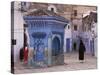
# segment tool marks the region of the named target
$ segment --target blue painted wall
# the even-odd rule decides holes
[[[44,51],[39,51],[39,49],[44,50],[45,47],[48,47],[48,37],[51,36],[51,38],[53,34],[57,34],[61,36],[60,51],[60,53],[63,53],[63,46],[64,40],[63,42],[64,38],[64,26],[69,22],[62,17],[54,16],[24,16],[24,19],[28,26],[27,28],[28,30],[30,41],[30,42],[29,46],[35,48],[33,49],[37,50],[37,55],[35,60],[43,60],[44,57],[43,52]],[[53,45],[52,47],[54,47]],[[57,50],[56,52],[58,52]]]

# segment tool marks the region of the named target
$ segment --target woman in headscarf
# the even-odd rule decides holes
[[[80,40],[79,51],[79,58],[80,62],[84,63],[82,62],[84,62],[84,58],[85,46],[82,41],[83,40]]]

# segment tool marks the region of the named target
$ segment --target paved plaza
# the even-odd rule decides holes
[[[85,62],[84,63],[80,63],[78,59],[78,53],[77,52],[74,52],[70,53],[66,53],[64,56],[64,60],[65,64],[63,65],[54,66],[42,68],[33,69],[32,67],[30,68],[26,68],[19,64],[16,64],[15,67],[15,73],[32,73],[43,72],[47,72],[62,71],[67,71],[80,70],[95,69],[97,68],[97,58],[91,55],[87,54],[85,54]]]

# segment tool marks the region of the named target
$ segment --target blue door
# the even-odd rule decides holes
[[[55,37],[52,42],[52,55],[55,56],[59,55],[60,53],[60,41],[58,37]]]
[[[69,52],[70,50],[70,39],[68,37],[66,40],[66,52]]]

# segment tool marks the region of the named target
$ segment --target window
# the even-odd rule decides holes
[[[70,26],[68,24],[68,29],[70,29]]]
[[[55,12],[57,12],[57,8],[53,5],[49,5],[48,8],[49,11],[57,13]]]
[[[24,6],[26,5],[26,2],[21,2],[21,5]]]
[[[77,25],[74,25],[74,30],[77,31]]]
[[[74,16],[77,16],[77,10],[74,10]]]
[[[54,8],[51,8],[51,11],[54,12]]]
[[[26,2],[21,2],[21,11],[27,11],[25,10],[26,4]]]
[[[14,39],[12,39],[11,43],[12,41],[12,45],[16,45],[16,40]]]

